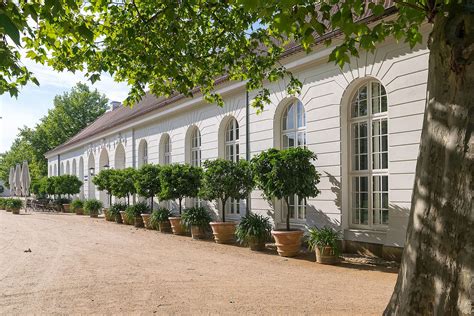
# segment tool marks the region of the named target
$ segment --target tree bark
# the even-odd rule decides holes
[[[473,207],[474,139],[474,13],[470,13],[468,8],[458,6],[446,15],[437,14],[429,41],[430,52],[429,63],[427,101],[425,112],[413,194],[406,240],[401,266],[394,292],[384,314],[389,315],[471,315],[471,306],[473,273],[474,213]]]

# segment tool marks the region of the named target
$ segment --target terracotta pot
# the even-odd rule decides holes
[[[119,213],[120,214],[116,214],[114,219],[116,223],[121,224],[123,223],[121,214]]]
[[[235,232],[237,223],[235,222],[211,222],[210,224],[213,232],[214,238],[216,243],[225,244],[234,243],[235,241]]]
[[[159,225],[159,231],[163,233],[171,233],[172,231],[171,227],[171,223],[168,221],[164,222],[160,222]]]
[[[255,239],[251,239],[248,244],[249,244],[250,249],[253,251],[261,251],[265,250],[265,245],[266,245],[265,241],[263,241]]]
[[[126,225],[130,224],[128,222],[128,219],[125,211],[120,211],[121,219],[122,219],[122,223],[126,224]]]
[[[193,239],[205,239],[206,236],[205,229],[200,226],[196,225],[191,225],[191,234]]]
[[[75,214],[78,215],[83,215],[84,213],[83,208],[78,208],[76,209],[75,210]]]
[[[10,207],[6,207],[6,211],[8,212],[12,212],[12,209]]]
[[[106,221],[114,221],[114,219],[109,212],[110,211],[106,208],[103,209],[103,210]]]
[[[70,211],[70,204],[62,204],[63,206],[63,210],[65,213],[69,213]]]
[[[338,259],[339,258],[335,255],[334,250],[332,247],[326,246],[321,249],[318,247],[315,248],[316,256],[316,262],[323,264],[333,264],[337,263]]]
[[[134,218],[134,222],[133,222],[135,227],[137,228],[141,228],[144,227],[144,222],[142,216],[135,216]]]
[[[20,214],[20,209],[18,208],[14,208],[13,210],[12,208],[12,213],[15,214]]]
[[[279,255],[285,257],[291,257],[295,256],[299,253],[301,246],[302,241],[303,231],[299,230],[295,230],[291,231],[271,231],[273,238],[274,236],[276,247],[277,245],[277,250]]]
[[[173,234],[178,235],[185,235],[185,227],[182,225],[181,221],[181,217],[169,217],[169,219],[171,226]]]
[[[91,213],[90,216],[92,218],[98,218],[98,213]]]
[[[150,214],[141,214],[142,220],[143,218],[144,227],[147,229],[154,229],[150,224]]]

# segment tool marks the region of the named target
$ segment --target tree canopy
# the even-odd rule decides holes
[[[0,158],[0,178],[8,184],[9,169],[17,163],[21,163],[26,159],[29,163],[29,168],[33,180],[47,175],[47,161],[44,154],[48,151],[63,143],[83,129],[106,111],[108,104],[108,99],[96,90],[91,90],[86,84],[78,83],[75,87],[61,95],[57,95],[54,100],[54,106],[40,121],[34,128],[24,127],[20,129],[19,134],[8,151]]]

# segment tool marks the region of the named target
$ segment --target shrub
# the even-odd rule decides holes
[[[339,232],[329,227],[326,226],[320,229],[313,227],[308,230],[309,237],[308,238],[308,243],[309,247],[313,250],[317,247],[319,248],[321,252],[324,247],[329,247],[333,248],[333,251],[336,256],[339,254],[339,244],[338,240],[342,238]]]
[[[254,243],[264,242],[270,239],[272,226],[268,217],[252,213],[241,218],[241,220],[236,229],[237,241],[243,245],[248,245],[249,243],[256,242]]]
[[[153,209],[153,197],[161,191],[161,183],[160,178],[161,166],[149,164],[145,164],[139,169],[137,171],[135,179],[135,185],[137,193],[141,196],[147,198],[151,198],[151,209]]]
[[[179,215],[182,211],[182,200],[187,197],[194,198],[192,197],[197,197],[201,185],[202,171],[201,167],[195,167],[188,164],[174,164],[163,166],[160,173],[161,188],[160,199],[165,200],[173,200],[178,199],[179,203]]]
[[[6,203],[6,207],[13,210],[21,209],[23,205],[23,201],[19,199],[9,198],[11,199],[7,199]]]
[[[0,198],[0,209],[5,209],[6,207],[6,200],[8,200],[4,198]]]
[[[207,228],[212,220],[212,218],[208,211],[203,207],[191,207],[193,208],[186,209],[183,214],[182,217],[182,221],[184,225],[189,226],[198,226],[203,228]]]
[[[305,199],[309,197],[315,197],[320,193],[316,186],[319,182],[319,174],[312,162],[316,159],[316,154],[305,148],[298,147],[296,148],[289,148],[284,150],[270,149],[259,154],[252,159],[252,166],[258,188],[261,189],[268,200],[279,199],[284,201],[288,211],[290,197],[296,195],[301,199]],[[286,211],[286,229],[290,231],[290,212]]]
[[[74,211],[80,209],[82,209],[84,206],[84,204],[82,200],[76,199],[72,201],[71,206]]]
[[[143,214],[149,213],[149,209],[150,210],[147,204],[142,202],[135,204],[127,207],[126,212],[126,213],[130,220],[131,219],[136,217],[140,217],[142,213]]]
[[[111,215],[112,216],[120,216],[120,212],[123,211],[125,211],[127,209],[127,205],[123,203],[114,203],[109,209],[109,211],[108,211]]]
[[[154,210],[151,215],[150,220],[150,224],[153,228],[158,229],[160,223],[166,222],[170,220],[168,218],[173,215],[172,214],[169,209],[161,207],[157,210]]]
[[[98,215],[99,212],[102,207],[103,206],[101,201],[94,199],[89,199],[91,200],[86,200],[84,203],[84,209],[87,214],[92,215]]]
[[[246,198],[253,188],[254,186],[254,182],[250,165],[247,161],[241,160],[237,162],[234,162],[222,159],[217,159],[212,161],[205,161],[204,164],[205,171],[204,172],[203,181],[200,195],[207,200],[214,200],[219,199],[221,202],[221,211],[223,223],[225,221],[225,207],[226,201],[230,198],[238,199],[238,200]]]

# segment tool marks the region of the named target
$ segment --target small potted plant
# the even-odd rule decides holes
[[[113,203],[109,210],[110,215],[115,221],[115,222],[120,224],[123,223],[121,213],[126,211],[127,205],[123,203]]]
[[[102,202],[98,200],[94,199],[89,199],[84,202],[84,210],[93,218],[98,218],[99,212],[101,210],[102,206]]]
[[[270,239],[272,226],[268,217],[265,217],[261,215],[250,213],[242,218],[236,229],[237,240],[240,244],[249,246],[251,250],[256,251],[261,251],[265,249],[265,245],[266,241]]]
[[[5,209],[7,212],[11,212],[12,211],[10,207],[10,200],[12,200],[12,198],[6,198],[4,201],[4,205]]]
[[[208,211],[203,207],[191,207],[193,208],[186,209],[183,213],[182,217],[182,221],[185,226],[190,227],[193,240],[194,239],[204,239],[206,235],[206,230],[207,230],[212,219]]]
[[[84,211],[83,210],[84,204],[82,200],[76,199],[72,201],[71,206],[73,211],[74,211],[76,215],[83,215]]]
[[[339,241],[341,238],[340,233],[329,227],[326,226],[320,229],[313,227],[308,230],[309,237],[308,242],[310,249],[315,250],[316,254],[316,262],[323,264],[333,264],[337,263],[339,254]]]
[[[160,232],[165,233],[170,233],[171,231],[171,225],[169,219],[172,215],[172,213],[166,208],[161,207],[153,211],[150,218],[150,224],[153,228],[154,229],[158,229]]]
[[[5,204],[6,206],[6,199],[4,198],[0,198],[0,210],[4,210],[6,209]]]
[[[13,214],[20,214],[20,210],[23,204],[23,201],[19,199],[9,199],[7,203],[8,208],[10,209]]]
[[[149,212],[149,208],[147,204],[142,202],[129,206],[126,210],[126,214],[129,220],[132,219],[135,227],[139,228],[144,226],[143,220],[141,214],[144,214]]]

